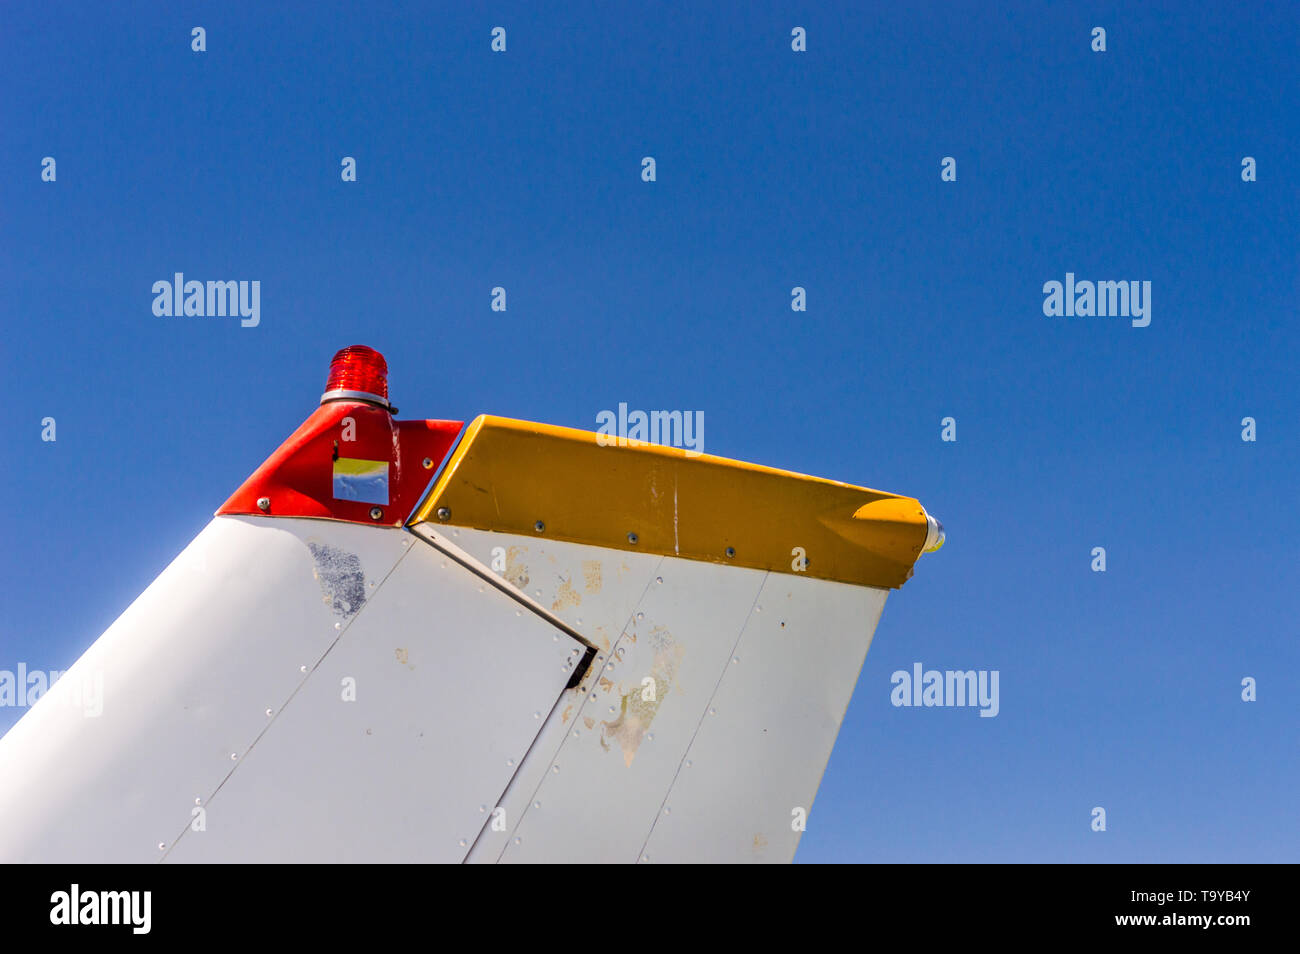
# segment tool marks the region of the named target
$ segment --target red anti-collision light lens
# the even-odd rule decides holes
[[[325,392],[322,396],[321,403],[339,399],[358,399],[375,401],[388,407],[387,365],[383,356],[372,348],[360,345],[345,348],[337,352],[331,362]]]

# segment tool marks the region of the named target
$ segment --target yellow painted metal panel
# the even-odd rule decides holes
[[[592,432],[482,415],[470,425],[433,490],[412,520],[538,536],[623,550],[656,553],[878,587],[900,587],[908,578],[927,537],[927,515],[917,499],[660,445],[618,446]]]

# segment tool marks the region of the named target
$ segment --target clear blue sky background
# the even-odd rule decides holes
[[[1300,20],[1295,4],[923,4],[691,3],[473,4],[5,4],[0,12],[0,248],[6,392],[0,667],[67,668],[202,527],[216,507],[314,406],[333,350],[366,342],[388,355],[395,400],[405,415],[467,419],[482,411],[592,429],[602,408],[703,409],[707,451],[917,496],[946,523],[950,543],[890,599],[810,818],[798,860],[1296,861],[1300,854],[1297,611],[1297,114]],[[1001,713],[891,707],[890,674],[914,664],[1001,671]],[[262,323],[153,317],[151,284],[180,270],[192,278],[261,280]],[[1044,317],[1042,285],[1070,271],[1082,278],[1151,280],[1152,323]],[[508,28],[508,53],[489,52],[494,25]],[[358,183],[339,181],[343,155],[357,157]],[[958,182],[940,182],[941,157],[957,157]],[[958,442],[940,442],[940,418],[957,418]],[[1107,547],[1108,572],[1090,572],[1092,547]],[[1240,701],[1242,677],[1258,679],[1259,702]],[[190,52],[192,26],[207,28],[207,53]],[[790,311],[793,285],[807,287],[808,312]],[[1092,806],[1107,808],[1108,832],[1090,831]],[[1257,158],[1258,182],[1240,180],[1241,157]],[[790,51],[793,26],[808,29],[808,52]],[[495,285],[507,287],[508,312],[488,308]],[[1258,419],[1258,442],[1240,440],[1242,417]],[[658,182],[640,181],[644,155],[657,158]],[[57,158],[57,183],[39,181],[45,155]],[[57,418],[57,444],[39,439],[44,416]],[[1108,29],[1108,52],[1089,49],[1095,25]],[[21,713],[0,708],[0,730]]]

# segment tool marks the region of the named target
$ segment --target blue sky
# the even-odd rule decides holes
[[[402,416],[469,419],[482,411],[590,429],[606,407],[704,410],[706,451],[916,496],[945,523],[950,539],[888,603],[799,849],[799,861],[1295,861],[1300,843],[1297,615],[1297,190],[1294,176],[1300,21],[1293,4],[854,4],[612,4],[122,4],[6,4],[0,18],[0,257],[9,409],[0,419],[6,462],[0,667],[66,668],[193,537],[232,490],[312,410],[334,349],[365,342],[386,353]],[[179,270],[195,278],[260,280],[262,323],[154,317],[150,286]],[[999,670],[1002,711],[893,708],[889,674],[912,667]],[[1151,322],[1044,316],[1042,285],[1066,276],[1152,282]],[[358,182],[340,181],[340,157],[356,157]],[[495,25],[507,27],[507,53],[488,50]],[[492,287],[507,288],[508,311],[489,310]],[[790,50],[792,27],[807,28],[807,53]],[[957,182],[940,182],[942,157],[957,159]],[[1090,571],[1092,547],[1107,548],[1107,572]],[[1092,807],[1106,807],[1108,831],[1090,831]],[[641,181],[641,157],[656,157],[657,182]],[[43,156],[56,157],[57,182],[40,181]],[[807,312],[790,310],[793,286],[807,288]],[[207,52],[190,51],[194,25],[207,29]],[[1240,700],[1245,676],[1258,679],[1258,702]],[[43,417],[57,419],[57,443],[41,442]],[[1107,29],[1106,53],[1090,50],[1092,27]],[[1242,182],[1242,157],[1256,158],[1258,181]],[[945,416],[957,419],[957,442],[939,440]],[[1240,439],[1244,416],[1257,419],[1258,440]],[[0,730],[22,712],[0,708]]]

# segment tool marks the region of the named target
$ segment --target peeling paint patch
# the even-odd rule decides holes
[[[754,834],[753,843],[753,851],[758,852],[765,848],[768,844],[767,839],[760,833]]]
[[[583,560],[582,565],[582,571],[584,579],[584,589],[587,594],[595,594],[600,592],[603,584],[601,562],[596,560]]]
[[[307,542],[314,564],[313,573],[321,588],[324,601],[335,615],[343,619],[349,619],[360,610],[365,601],[365,576],[358,556],[340,548],[320,543]]]
[[[572,713],[573,707],[572,703],[563,710],[562,717],[562,723],[567,723]]]
[[[525,589],[530,581],[528,568],[524,563],[522,559],[528,548],[521,546],[512,546],[507,549],[505,576],[506,581],[519,589]]]
[[[408,650],[404,648],[396,648],[395,652],[396,660],[403,665],[408,665]]]
[[[594,727],[595,721],[593,717],[589,716],[583,716],[583,722],[588,731]]]
[[[655,655],[650,675],[655,681],[655,698],[647,699],[638,680],[631,690],[622,695],[619,715],[614,721],[602,721],[601,745],[607,752],[610,748],[609,741],[616,741],[623,754],[625,766],[630,767],[638,749],[660,706],[673,687],[684,650],[666,628],[658,626],[648,636],[648,642]]]
[[[556,597],[551,606],[551,611],[555,613],[561,612],[569,606],[577,607],[581,604],[582,598],[569,579],[564,579],[556,592]]]

